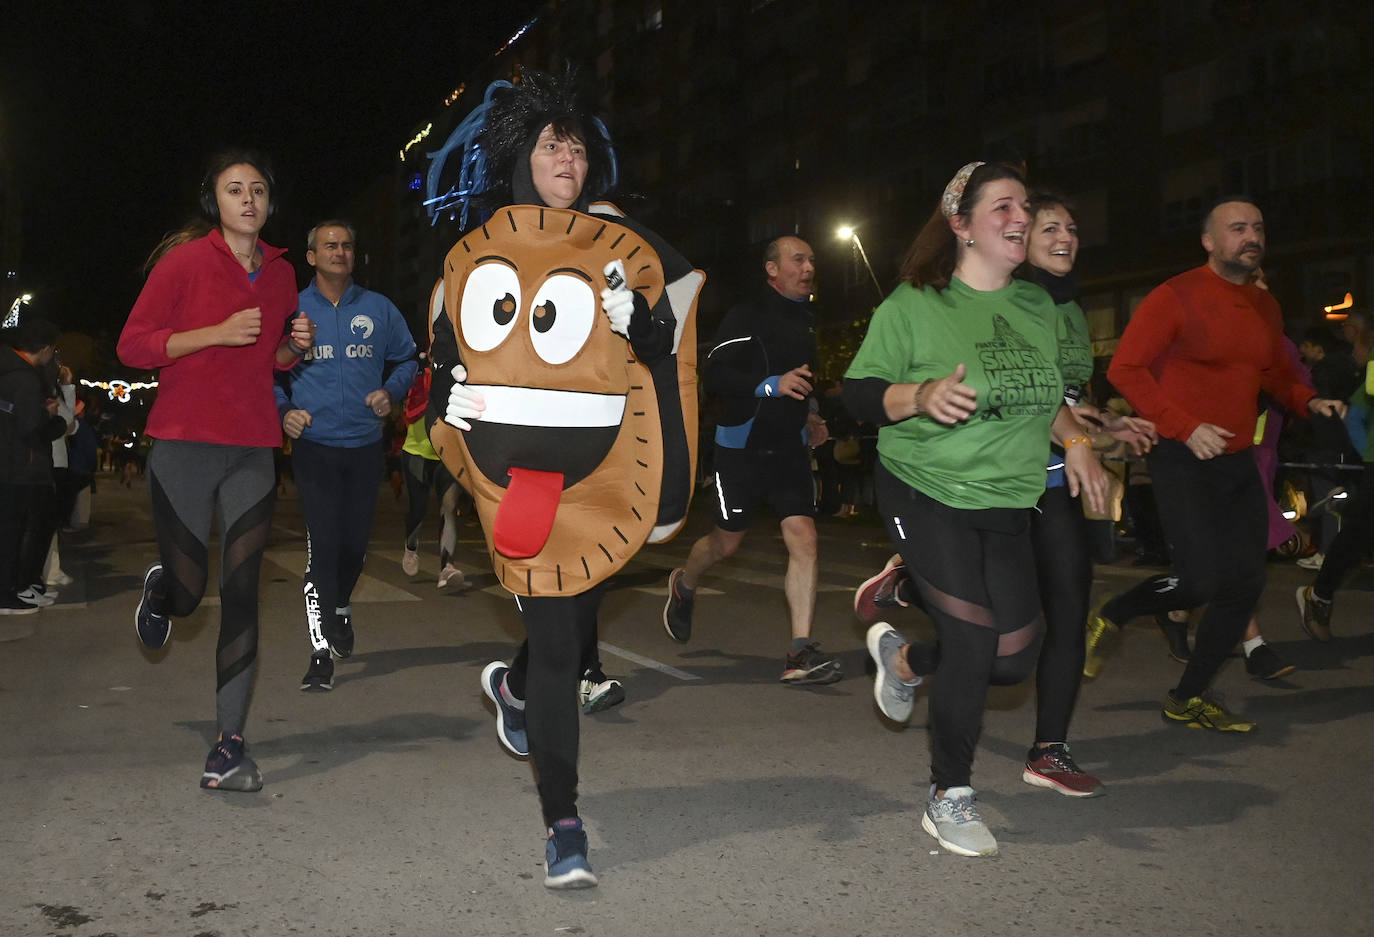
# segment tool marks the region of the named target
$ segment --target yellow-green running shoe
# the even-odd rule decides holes
[[[1192,697],[1185,701],[1179,701],[1170,693],[1166,698],[1162,712],[1165,719],[1185,723],[1191,728],[1199,728],[1227,732],[1248,732],[1255,728],[1255,723],[1239,720],[1214,700],[1203,696]]]
[[[1089,613],[1085,630],[1086,638],[1085,643],[1086,649],[1083,671],[1084,677],[1091,679],[1097,676],[1103,663],[1102,648],[1103,641],[1107,636],[1116,634],[1120,627],[1102,614],[1105,599]]]

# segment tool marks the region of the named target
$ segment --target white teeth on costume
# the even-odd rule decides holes
[[[485,400],[485,408],[481,417],[482,422],[529,426],[556,427],[606,427],[620,425],[625,408],[626,397],[619,395],[589,393],[514,386],[469,384],[470,388],[482,394]]]

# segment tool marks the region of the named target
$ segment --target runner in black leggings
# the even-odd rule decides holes
[[[126,365],[140,369],[160,368],[160,391],[148,419],[147,435],[157,441],[147,461],[160,558],[146,570],[134,621],[140,642],[151,651],[165,646],[173,618],[191,614],[205,594],[211,521],[218,513],[221,525],[221,628],[216,652],[218,737],[207,758],[201,787],[251,792],[262,788],[261,773],[246,752],[242,732],[253,682],[258,632],[258,577],[275,498],[273,451],[282,439],[272,394],[272,369],[290,369],[314,341],[315,325],[296,311],[295,274],[282,249],[262,243],[257,236],[271,213],[272,174],[259,154],[230,151],[214,159],[201,187],[201,219],[163,240],[150,258],[148,279],[120,335],[117,354]]]
[[[162,565],[160,581],[150,595],[150,604],[164,615],[176,618],[189,616],[200,604],[207,584],[211,522],[216,512],[221,517],[221,625],[216,654],[216,705],[218,730],[227,737],[242,734],[255,672],[258,640],[258,600],[259,572],[275,502],[275,477],[271,449],[161,439],[154,445],[148,461],[149,485]]]
[[[1064,403],[1063,346],[1053,301],[1041,288],[1011,278],[1024,259],[1030,217],[1021,176],[1008,166],[977,162],[964,166],[947,185],[937,210],[913,243],[902,271],[903,284],[876,310],[863,344],[846,375],[845,402],[856,418],[879,425],[878,509],[936,627],[939,649],[930,701],[932,783],[921,826],[949,851],[966,856],[996,855],[998,844],[978,814],[970,779],[988,685],[1023,680],[1033,667],[1043,626],[1031,537],[1031,509],[1043,494],[1051,435],[1064,446],[1066,486],[1072,496],[1084,489],[1095,509],[1103,506],[1107,478]],[[912,688],[923,671],[902,673],[909,661],[899,634],[884,623],[873,625],[868,644],[879,668],[874,692],[884,712],[902,719],[910,713]]]

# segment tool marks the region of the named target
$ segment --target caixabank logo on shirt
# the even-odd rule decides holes
[[[988,382],[988,391],[981,419],[1000,419],[1010,416],[1043,414],[1053,408],[1063,396],[1059,369],[1036,347],[1015,330],[1005,317],[996,314],[993,318],[993,336],[991,341],[976,343],[978,358]]]

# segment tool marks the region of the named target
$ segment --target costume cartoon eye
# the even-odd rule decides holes
[[[596,311],[596,302],[589,284],[580,278],[562,274],[552,276],[540,287],[531,304],[530,325],[531,341],[539,357],[551,364],[562,364],[574,357],[586,343],[592,328]]]
[[[505,263],[494,262],[479,265],[469,275],[462,292],[459,317],[463,341],[473,350],[483,352],[493,349],[502,343],[511,331],[520,308],[521,289],[516,271]]]

